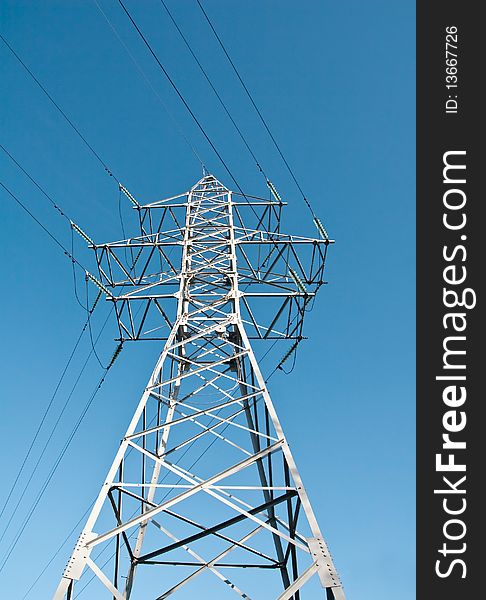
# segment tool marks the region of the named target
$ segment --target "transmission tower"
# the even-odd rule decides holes
[[[139,216],[140,236],[114,243],[93,244],[100,275],[91,277],[115,306],[121,343],[138,340],[156,340],[165,344],[54,595],[54,600],[74,599],[76,586],[85,570],[100,589],[88,597],[140,600],[175,598],[217,598],[235,594],[241,598],[286,600],[325,597],[331,600],[346,598],[327,546],[323,538],[250,342],[264,340],[288,340],[284,359],[289,358],[302,338],[303,315],[322,283],[326,253],[331,240],[318,220],[319,240],[280,233],[281,199],[271,183],[272,200],[230,192],[213,175],[206,175],[187,193],[143,206],[123,187]],[[299,411],[306,398],[287,398]]]

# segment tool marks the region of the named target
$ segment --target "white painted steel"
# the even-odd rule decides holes
[[[67,600],[85,570],[91,571],[107,593],[107,599],[128,600],[135,594],[137,570],[150,563],[162,571],[181,568],[179,581],[164,591],[155,588],[150,598],[161,600],[173,595],[207,570],[241,597],[257,600],[260,589],[243,591],[221,572],[225,567],[243,571],[259,567],[280,582],[279,600],[305,596],[304,584],[316,575],[337,600],[344,600],[344,592],[307,495],[250,342],[247,324],[257,337],[298,339],[306,304],[322,282],[325,242],[281,234],[271,215],[282,207],[275,202],[255,202],[251,205],[264,212],[256,229],[245,228],[240,213],[246,203],[234,203],[230,192],[210,174],[199,181],[188,193],[147,205],[138,205],[142,236],[95,247],[101,279],[116,306],[121,336],[137,340],[171,326],[165,338],[164,346],[54,596],[54,600]],[[243,314],[249,299],[258,297],[285,303],[273,313],[266,325],[257,321],[258,314],[251,309],[247,320]],[[147,316],[154,304],[161,324],[142,320],[137,326],[131,306],[140,301]],[[93,548],[116,548],[109,569],[98,565]],[[161,233],[152,223],[161,212],[174,220],[176,227]],[[128,249],[145,255],[138,268],[123,264],[122,253]],[[312,258],[308,272],[293,247],[311,246]],[[186,452],[205,442],[206,448],[192,465],[187,465]],[[173,264],[165,249],[171,245],[182,249],[180,265]],[[175,299],[178,307],[173,317],[157,301]],[[195,560],[193,573],[187,574],[187,561],[180,560],[179,548]],[[219,552],[196,550],[208,540],[221,545]],[[263,248],[265,261],[250,254],[258,245]],[[173,211],[185,208],[183,227]],[[237,555],[236,563],[220,563],[230,553]],[[286,326],[280,319],[290,302]],[[176,533],[168,519],[173,519],[183,533]],[[255,285],[267,287],[268,291],[254,292]],[[297,329],[292,329],[291,314],[297,318]],[[170,201],[185,197],[187,201],[174,204]],[[208,451],[207,461],[195,466]],[[246,544],[251,538],[258,547]],[[153,255],[161,265],[154,267]],[[206,553],[215,558],[205,561]],[[165,286],[173,291],[161,293]],[[207,505],[208,510],[194,508]]]

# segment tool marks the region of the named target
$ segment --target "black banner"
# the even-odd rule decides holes
[[[486,434],[480,434],[481,417],[480,408],[485,403],[480,379],[485,371],[480,314],[484,273],[482,240],[486,238],[486,225],[482,220],[482,207],[486,201],[480,182],[486,171],[482,164],[483,152],[480,140],[485,130],[482,112],[482,95],[484,26],[479,16],[480,3],[443,1],[438,3],[424,2],[417,7],[417,454],[417,599],[459,600],[481,596],[479,542],[481,536],[478,509],[483,503],[479,489],[481,474],[478,467],[485,452],[480,440],[486,445]]]

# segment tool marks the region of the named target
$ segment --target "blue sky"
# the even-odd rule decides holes
[[[350,600],[408,600],[414,596],[414,514],[415,170],[415,29],[414,3],[403,0],[276,2],[204,0],[207,9],[315,209],[336,242],[329,256],[326,286],[305,326],[309,341],[302,343],[293,375],[276,374],[271,381],[271,391],[323,531],[329,543]],[[185,191],[201,175],[199,164],[153,93],[146,86],[92,1],[4,1],[0,9],[0,29],[120,180],[139,198],[148,201]],[[3,412],[1,421],[3,502],[86,316],[74,298],[71,265],[59,250],[1,189],[3,293],[0,299],[3,318],[1,351]],[[95,496],[156,357],[157,345],[132,345],[123,353],[89,411],[2,574],[2,593],[11,600],[20,599]],[[1,141],[24,167],[92,237],[99,241],[121,238],[116,186],[0,41]],[[259,173],[157,0],[126,2],[245,191],[260,194],[265,190]],[[289,202],[282,229],[299,235],[316,232],[294,185],[192,0],[167,1],[283,198]],[[210,170],[231,188],[232,182],[132,29],[117,2],[102,0],[101,5]],[[4,555],[101,372],[96,360],[91,360],[68,406],[60,426],[1,545],[0,554]],[[4,154],[0,152],[0,178],[68,247],[72,242],[68,226]],[[49,598],[75,540],[75,534],[46,571],[30,598]],[[89,339],[85,337],[56,399],[47,425],[54,423],[89,349]],[[107,362],[114,348],[115,324],[110,320],[100,339],[99,354]],[[102,305],[92,324],[97,335],[108,311]],[[92,266],[92,258],[76,239],[76,247],[83,264]],[[84,301],[84,280],[78,273],[79,294]],[[16,504],[17,492],[3,519]]]

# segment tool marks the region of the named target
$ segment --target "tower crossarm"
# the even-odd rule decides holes
[[[206,180],[204,184],[200,182],[188,192],[162,201],[134,207],[140,214],[141,236],[92,246],[95,252],[100,280],[110,292],[109,301],[114,303],[119,329],[119,340],[165,340],[175,321],[179,297],[189,288],[182,286],[180,266],[184,252],[191,257],[192,296],[220,301],[216,290],[231,289],[232,282],[226,275],[229,252],[233,254],[239,265],[233,276],[238,285],[239,306],[251,339],[267,340],[301,339],[304,316],[308,305],[323,283],[328,246],[334,242],[327,237],[311,238],[280,233],[281,203],[252,196],[234,201],[233,194],[218,182],[210,189]],[[270,300],[274,303],[271,312],[266,306]],[[231,226],[228,220],[229,209],[231,213]]]

